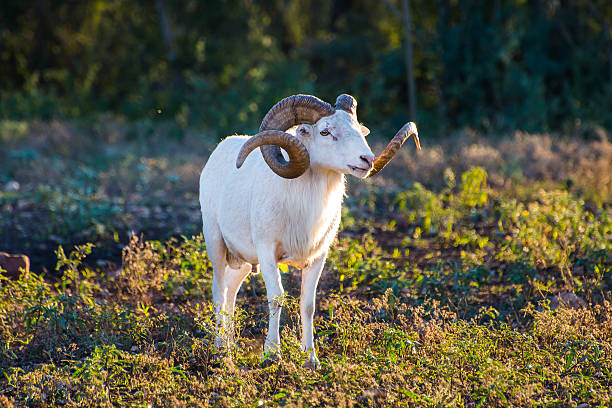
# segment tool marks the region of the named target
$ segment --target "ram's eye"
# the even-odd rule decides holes
[[[323,136],[327,136],[331,133],[326,129],[322,131],[319,133]]]

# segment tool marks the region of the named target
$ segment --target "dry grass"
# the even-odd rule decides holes
[[[251,277],[239,293],[238,345],[229,356],[217,354],[212,347],[213,328],[210,289],[211,270],[201,237],[197,195],[197,175],[213,145],[197,133],[188,133],[183,141],[167,140],[163,130],[111,123],[91,126],[3,123],[1,137],[8,150],[0,152],[1,249],[32,255],[33,271],[13,280],[0,274],[0,406],[275,406],[559,406],[609,406],[612,400],[612,220],[610,192],[612,149],[606,134],[586,140],[519,134],[490,141],[466,131],[455,139],[428,146],[417,156],[407,147],[381,176],[366,183],[351,181],[340,237],[333,247],[320,285],[315,327],[322,369],[314,373],[300,368],[306,357],[299,351],[299,276],[293,269],[282,277],[289,294],[282,325],[282,361],[267,368],[260,366],[260,355],[267,325],[265,289],[259,276]]]
[[[577,134],[569,135],[531,134],[516,132],[508,137],[498,138],[490,138],[468,131],[462,132],[439,144],[430,145],[424,144],[424,149],[416,155],[412,147],[402,149],[385,174],[401,185],[403,178],[391,176],[401,174],[408,180],[416,180],[428,186],[438,186],[444,177],[444,172],[448,167],[457,173],[465,172],[469,167],[478,166],[482,167],[488,172],[490,184],[495,187],[508,187],[512,184],[520,184],[542,182],[549,186],[560,183],[568,185],[574,191],[578,191],[588,199],[600,203],[605,202],[610,203],[612,199],[612,143],[608,134],[599,128],[593,140],[585,140]],[[376,151],[382,150],[380,145]]]

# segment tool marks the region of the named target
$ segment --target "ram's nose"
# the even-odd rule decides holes
[[[373,167],[374,155],[368,154],[366,155],[361,155],[360,158],[366,163],[367,163],[369,169],[372,169]]]

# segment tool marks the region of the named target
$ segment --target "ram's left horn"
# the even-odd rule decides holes
[[[421,150],[417,127],[414,122],[408,122],[399,130],[380,155],[374,159],[373,168],[369,175],[371,177],[379,172],[390,162],[402,145],[410,136],[414,135],[416,146],[418,150]]]
[[[272,146],[277,148],[270,161],[265,160],[269,166],[275,173],[284,178],[291,179],[298,177],[304,173],[310,166],[310,157],[307,149],[298,138],[288,133],[276,130],[267,130],[259,133],[253,136],[246,141],[239,152],[236,162],[236,167],[240,168],[251,151],[260,146]],[[284,149],[287,153],[290,160],[286,161],[282,155],[280,148]]]

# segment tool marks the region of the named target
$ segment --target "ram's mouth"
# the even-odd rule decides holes
[[[351,174],[357,177],[361,178],[365,178],[369,173],[371,169],[369,168],[363,168],[356,166],[348,165]]]

